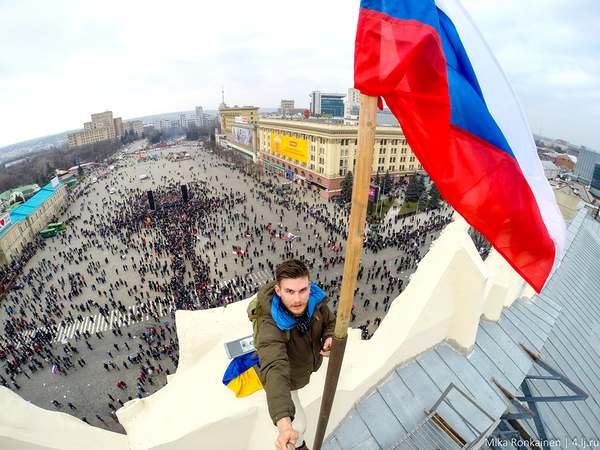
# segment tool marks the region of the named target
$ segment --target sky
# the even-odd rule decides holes
[[[251,2],[238,0],[220,1],[56,0],[50,1],[0,0],[0,147],[33,138],[83,127],[91,113],[112,110],[116,117],[129,118],[174,111],[191,110],[198,104],[207,109],[217,109],[224,86],[226,104],[277,107],[282,98],[294,99],[297,107],[308,107],[310,91],[346,92],[353,83],[353,53],[359,0],[304,0],[300,2],[265,0]],[[600,38],[600,2],[596,0],[462,0],[465,7],[472,16],[510,80],[526,112],[533,132],[600,150]]]

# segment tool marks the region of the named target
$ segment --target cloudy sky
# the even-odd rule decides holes
[[[299,108],[309,105],[308,93],[313,90],[345,92],[352,84],[353,47],[359,0],[304,0],[300,2],[265,0],[251,2],[238,0],[218,1],[56,0],[50,1],[0,0],[0,146],[80,127],[92,113],[109,109],[123,118],[190,109],[197,105],[214,110],[220,102],[221,86],[225,86],[225,101],[231,104],[277,107],[281,98],[293,98]],[[528,115],[532,131],[552,137],[561,137],[574,143],[600,149],[600,40],[600,2],[596,0],[463,0],[513,84]]]

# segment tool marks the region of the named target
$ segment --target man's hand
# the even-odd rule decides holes
[[[290,448],[294,449],[296,445],[298,434],[292,426],[291,419],[288,417],[280,419],[277,423],[277,427],[279,434],[275,442],[276,448],[278,450],[289,450]]]
[[[321,355],[325,357],[329,357],[332,344],[332,338],[330,337],[325,340],[322,350],[320,352]]]

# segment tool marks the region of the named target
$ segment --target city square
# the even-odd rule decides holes
[[[176,371],[178,350],[174,310],[214,308],[252,296],[260,286],[272,279],[274,266],[289,257],[301,257],[309,266],[311,277],[331,297],[334,310],[340,289],[348,209],[320,198],[318,193],[277,176],[248,171],[248,166],[228,161],[192,142],[141,153],[139,142],[124,150],[122,158],[86,176],[85,181],[71,192],[63,215],[57,219],[67,224],[65,232],[44,242],[22,269],[18,282],[22,289],[10,292],[2,307],[3,334],[0,342],[6,350],[1,381],[26,399],[42,407],[66,412],[108,430],[124,432],[114,417],[114,411],[133,398],[142,398],[166,385],[166,376]],[[393,206],[375,235],[368,232],[355,297],[351,326],[362,329],[365,340],[374,333],[394,298],[403,290],[432,240],[451,218],[452,210],[445,204],[439,209],[399,219],[398,208]],[[157,211],[151,211],[146,191],[153,191]],[[189,201],[183,201],[180,185],[188,187]],[[403,189],[399,186],[393,196],[400,198]]]

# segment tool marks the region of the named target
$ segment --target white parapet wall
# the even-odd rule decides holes
[[[350,330],[344,362],[328,430],[333,430],[354,404],[376,383],[385,377],[393,368],[444,341],[449,342],[457,351],[469,352],[474,344],[480,318],[497,321],[503,309],[520,297],[531,297],[532,292],[511,267],[494,250],[484,263],[467,233],[468,226],[460,216],[455,216],[455,220],[446,227],[421,262],[405,290],[393,302],[385,318],[371,340],[362,341],[358,330]],[[126,430],[129,447],[110,447],[115,449],[126,448],[133,450],[221,450],[262,450],[274,448],[275,429],[268,415],[264,390],[240,400],[222,384],[221,379],[229,361],[224,350],[224,343],[251,334],[251,325],[246,316],[249,299],[221,308],[198,311],[177,311],[176,318],[180,355],[177,372],[168,377],[168,385],[144,399],[134,399],[116,412],[119,420]],[[312,443],[321,398],[327,362],[312,376],[311,383],[299,393],[308,418],[307,443]],[[45,442],[43,437],[32,435],[36,431],[31,430],[30,442]],[[75,448],[65,443],[64,447],[38,446],[29,448]],[[0,416],[0,428],[6,424]],[[62,415],[66,421],[75,419]]]
[[[0,386],[0,449],[5,450],[129,450],[128,436],[107,431],[90,425],[66,413],[44,410],[25,400],[9,389]]]

